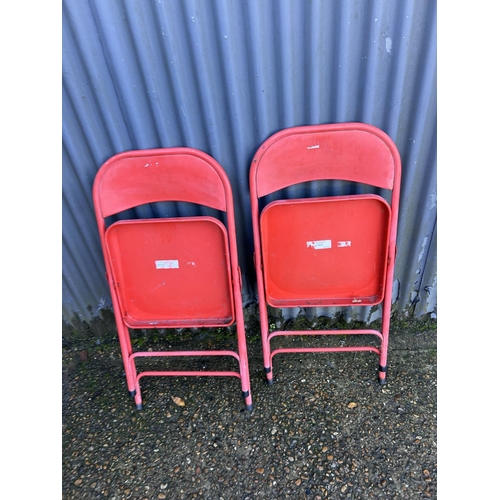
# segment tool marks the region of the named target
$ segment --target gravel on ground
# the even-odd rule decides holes
[[[277,355],[274,359],[275,383],[269,386],[264,379],[260,339],[250,327],[247,332],[253,408],[251,412],[245,410],[239,379],[231,377],[144,377],[141,382],[144,409],[138,412],[126,388],[118,341],[90,342],[85,345],[66,345],[62,353],[62,499],[67,500],[100,499],[120,500],[193,499],[225,500],[244,499],[437,499],[437,321],[427,318],[392,322],[389,348],[387,385],[381,386],[377,381],[378,358],[374,353],[342,353]],[[134,338],[136,347],[151,342],[170,348],[196,341],[212,345],[233,341],[229,332],[199,330],[194,332],[173,332],[177,335],[150,334]],[[212,360],[198,360],[198,367],[208,369]],[[297,336],[292,341],[299,344],[304,340]],[[287,327],[294,328],[294,319]]]

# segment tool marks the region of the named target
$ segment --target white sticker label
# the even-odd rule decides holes
[[[337,243],[337,247],[341,248],[342,247],[351,247],[351,241],[347,240],[349,241],[338,241]]]
[[[331,240],[319,240],[317,241],[311,241],[307,242],[307,248],[313,247],[313,248],[317,250],[326,249],[332,248],[332,244]]]
[[[156,262],[155,260],[156,269],[177,269],[179,268],[179,264],[178,260],[157,260]]]

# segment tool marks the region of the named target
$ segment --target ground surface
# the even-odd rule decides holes
[[[186,378],[146,377],[142,379],[144,409],[138,412],[127,392],[118,342],[63,347],[62,498],[66,500],[101,499],[207,499],[211,500],[256,499],[437,499],[437,409],[436,322],[427,320],[392,323],[389,353],[388,383],[381,387],[377,380],[378,357],[372,353],[347,353],[278,355],[274,359],[275,384],[264,383],[260,341],[250,326],[248,347],[254,408],[252,412],[245,411],[238,378],[206,377]],[[177,335],[151,334],[134,338],[134,345],[143,347],[148,342],[173,348],[191,343],[188,334]],[[230,342],[226,332],[196,331],[193,335],[200,341],[213,346]],[[180,398],[185,406],[174,403],[174,397]],[[299,336],[294,341],[296,346],[303,341]]]

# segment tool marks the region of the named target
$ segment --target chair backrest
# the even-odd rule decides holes
[[[217,161],[207,154],[194,148],[180,147],[129,151],[116,154],[103,164],[96,175],[93,186],[93,199],[99,233],[104,244],[105,218],[144,204],[165,201],[174,201],[195,203],[226,212],[231,255],[236,255],[236,239],[232,189],[226,173]]]
[[[140,151],[130,151],[118,154],[109,159],[100,169],[95,179],[93,192],[94,204],[99,216],[105,218],[123,211],[143,204],[164,201],[181,201],[201,204],[225,212],[232,201],[231,189],[225,173],[217,162],[207,154],[191,148],[171,148],[169,149],[155,149]]]
[[[386,189],[392,189],[399,185],[400,167],[399,152],[390,138],[378,128],[363,123],[343,123],[289,128],[276,133],[263,143],[253,159],[250,175],[250,187],[254,198],[260,198],[276,191],[305,181],[324,180],[342,180],[363,183]]]

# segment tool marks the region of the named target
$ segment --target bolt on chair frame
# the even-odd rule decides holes
[[[241,293],[241,276],[238,264],[233,197],[229,180],[223,168],[209,155],[193,148],[161,148],[116,154],[101,166],[94,181],[93,198],[98,228],[117,327],[128,389],[139,411],[143,407],[140,386],[141,378],[147,376],[233,376],[239,378],[247,411],[252,409],[248,361]],[[229,326],[236,322],[237,350],[221,350],[134,352],[129,329],[220,327]],[[164,201],[187,202],[205,206],[225,213],[226,224],[216,218],[207,216],[120,220],[107,227],[106,221],[109,217],[139,206]],[[163,358],[180,356],[192,357],[211,356],[231,356],[238,361],[240,371],[138,371],[135,364],[138,358]]]
[[[400,191],[401,165],[399,153],[391,138],[376,127],[361,122],[295,127],[282,130],[269,137],[256,152],[250,170],[251,211],[255,251],[254,255],[258,290],[264,368],[269,385],[273,382],[273,356],[285,353],[342,352],[371,351],[379,356],[378,378],[381,385],[386,382],[387,358]],[[298,307],[373,306],[382,302],[381,330],[366,329],[295,331],[269,331],[267,305],[277,308]],[[379,195],[357,195],[271,201],[261,200],[266,196],[299,183],[320,180],[339,180],[366,184],[392,192],[390,205]],[[379,348],[372,345],[325,347],[271,348],[271,341],[274,337],[292,335],[306,336],[321,335],[370,335],[378,338]]]

